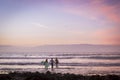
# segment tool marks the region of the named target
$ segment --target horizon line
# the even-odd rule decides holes
[[[5,44],[0,44],[0,46],[10,46],[23,47],[32,47],[45,46],[56,46],[61,45],[59,46],[64,45],[62,46],[67,45],[91,45],[96,46],[94,45],[105,46],[120,46],[120,44],[49,44],[37,45],[13,45],[9,44],[11,45],[7,44],[9,45]]]

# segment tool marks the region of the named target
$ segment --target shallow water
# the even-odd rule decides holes
[[[41,72],[45,72],[44,65],[39,64],[46,59],[50,60],[50,58],[58,58],[60,63],[59,62],[59,67],[57,70],[55,67],[54,72],[68,73],[83,74],[120,74],[120,53],[97,53],[85,54],[77,53],[71,54],[73,53],[68,53],[58,54],[58,53],[53,55],[47,54],[49,55],[37,54],[25,54],[27,53],[22,54],[18,54],[18,55],[14,53],[10,55],[4,54],[1,53],[0,60],[0,71],[8,71],[6,72],[15,71],[29,71],[33,72],[37,71]],[[49,65],[49,70],[51,70],[50,67]]]

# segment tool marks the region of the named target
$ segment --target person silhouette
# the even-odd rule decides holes
[[[50,61],[51,67],[52,72],[53,70],[54,66],[53,68],[54,64],[54,61],[52,57]]]
[[[47,70],[48,70],[49,65],[48,60],[47,58],[44,63],[46,71]]]
[[[57,69],[58,67],[59,62],[58,58],[55,58],[55,63]]]

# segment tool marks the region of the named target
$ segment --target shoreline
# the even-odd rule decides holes
[[[63,73],[65,74],[61,73],[56,73],[48,71],[44,73],[40,72],[12,72],[8,74],[0,74],[0,80],[120,80],[120,75],[85,75],[77,74]]]
[[[120,73],[113,73],[115,72],[111,73],[103,73],[105,72],[101,73],[91,73],[93,72],[87,73],[79,73],[67,72],[65,71],[66,67],[64,70],[54,69],[53,71],[49,68],[50,69],[46,70],[42,68],[41,69],[33,71],[27,70],[0,70],[0,75],[5,74],[14,73],[18,72],[19,73],[29,73],[27,72],[33,73],[37,72],[40,73],[44,73],[49,72],[54,73],[58,74],[56,73],[67,74],[67,73],[70,74],[81,75],[86,76],[88,76],[91,75],[89,76],[94,75],[98,75],[102,76],[109,75],[120,75]],[[60,69],[61,69],[61,68],[60,67]],[[63,69],[63,68],[62,67],[62,69]],[[68,71],[68,68],[67,69]],[[70,71],[70,68],[69,69]]]

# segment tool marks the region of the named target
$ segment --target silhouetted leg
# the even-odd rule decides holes
[[[53,72],[53,64],[51,64],[51,69]]]

